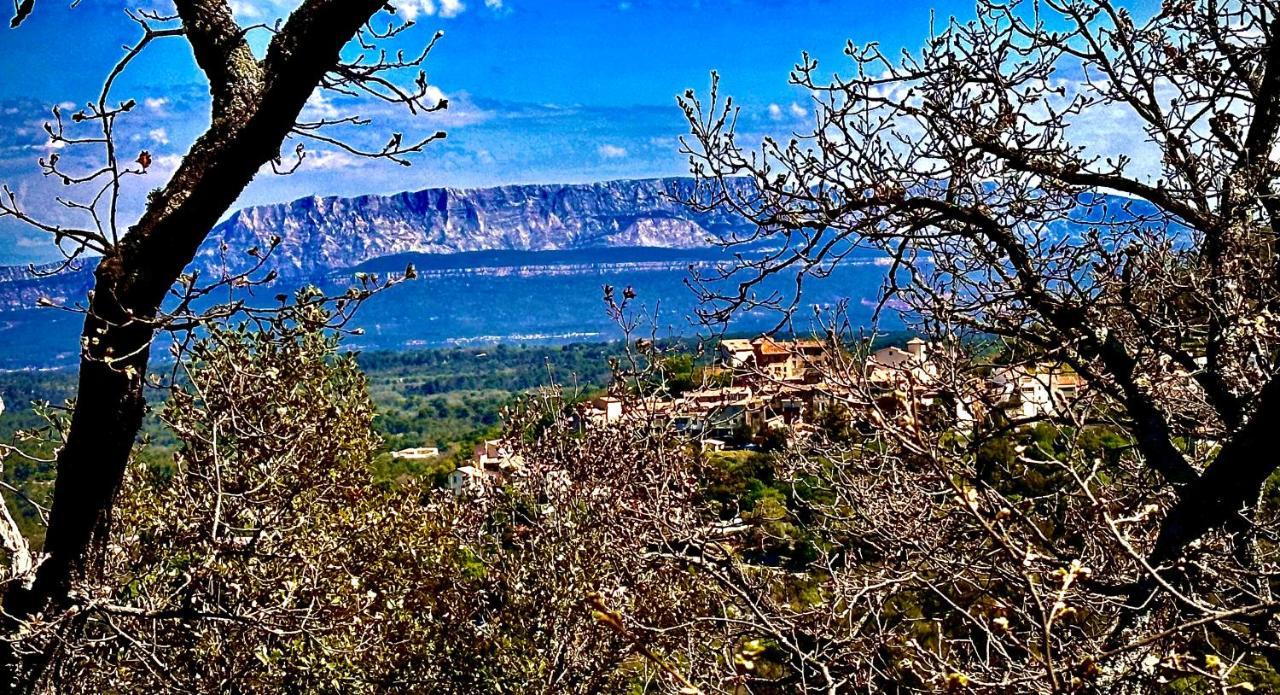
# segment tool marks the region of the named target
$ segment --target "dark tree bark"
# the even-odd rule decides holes
[[[1212,530],[1224,528],[1247,533],[1248,522],[1267,480],[1280,466],[1280,457],[1276,450],[1276,437],[1280,430],[1280,378],[1273,378],[1260,393],[1250,419],[1223,446],[1219,454],[1171,509],[1162,526],[1151,553],[1152,564],[1157,566],[1175,559],[1187,546]]]
[[[28,590],[13,582],[3,601],[11,620],[19,621],[38,612],[60,610],[72,603],[75,584],[96,576],[110,534],[113,504],[145,411],[143,384],[163,300],[218,219],[233,203],[263,165],[279,158],[280,146],[295,125],[306,100],[330,72],[341,66],[340,51],[384,4],[383,0],[306,0],[281,26],[261,60],[256,59],[224,0],[176,0],[184,34],[209,82],[212,99],[211,125],[197,140],[165,188],[151,198],[143,216],[100,261],[82,334],[83,346],[76,401],[66,442],[57,455],[57,476],[44,551],[47,555]]]
[[[792,83],[811,92],[818,126],[786,143],[767,139],[759,151],[747,152],[733,138],[737,109],[713,90],[709,103],[687,94],[682,101],[693,133],[686,150],[709,192],[695,206],[732,206],[761,225],[751,242],[768,239],[786,246],[768,263],[748,263],[716,278],[739,292],[713,298],[722,315],[750,304],[761,282],[780,271],[818,277],[854,245],[878,247],[914,274],[912,287],[894,288],[895,297],[938,325],[1002,337],[1029,347],[1043,360],[1068,362],[1120,415],[1145,466],[1155,473],[1171,504],[1147,556],[1154,567],[1176,561],[1192,543],[1215,531],[1246,531],[1266,482],[1280,467],[1273,443],[1280,423],[1280,344],[1272,319],[1280,310],[1280,205],[1273,195],[1280,172],[1280,11],[1266,2],[1169,2],[1141,23],[1111,0],[1034,4],[979,2],[976,21],[949,23],[919,54],[891,57],[874,45],[847,48],[854,74],[829,82],[819,76],[817,62],[806,56],[792,74]],[[1147,148],[1139,153],[1097,151],[1073,141],[1081,120],[1095,113],[1129,118]],[[1177,399],[1153,386],[1180,371]],[[744,197],[728,179],[746,176],[758,194]],[[1221,448],[1197,451],[1186,442],[1213,439]],[[1087,230],[1073,235],[1052,234],[1052,224]],[[1144,175],[1132,171],[1137,158],[1150,167]]]

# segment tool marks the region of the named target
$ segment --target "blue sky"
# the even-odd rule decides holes
[[[877,41],[888,48],[917,47],[928,34],[931,12],[938,24],[972,15],[972,0],[899,0],[892,2],[800,0],[392,0],[419,24],[402,37],[405,48],[423,45],[438,28],[446,33],[426,66],[431,83],[452,102],[448,112],[416,119],[380,104],[316,101],[312,110],[348,109],[375,119],[361,138],[381,142],[391,130],[426,134],[443,127],[450,135],[404,168],[386,162],[363,162],[317,148],[294,176],[259,175],[235,206],[282,201],[309,195],[383,193],[439,186],[469,187],[528,182],[575,182],[686,173],[675,139],[686,129],[674,97],[688,88],[705,91],[712,68],[721,71],[723,88],[743,105],[744,137],[802,129],[809,120],[806,95],[788,86],[787,74],[804,49],[819,57],[825,70],[838,71],[848,67],[840,52],[847,41]],[[34,160],[50,151],[41,127],[53,103],[75,104],[95,98],[107,69],[139,32],[123,13],[137,2],[89,0],[72,9],[65,0],[40,0],[31,19],[21,29],[0,32],[0,178],[37,210],[57,188],[40,176]],[[118,99],[135,98],[141,106],[120,126],[125,148],[148,149],[157,162],[147,180],[135,183],[124,210],[134,214],[145,190],[158,186],[209,120],[206,88],[183,40],[169,39],[153,46],[112,92]],[[46,239],[0,219],[0,263],[40,261],[54,257]],[[286,0],[231,0],[243,23],[271,21],[297,4]],[[163,9],[165,0],[146,0],[142,6]]]

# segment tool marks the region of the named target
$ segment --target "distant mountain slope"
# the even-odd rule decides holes
[[[518,343],[558,343],[620,339],[624,336],[603,302],[603,285],[632,289],[637,294],[631,309],[652,321],[659,335],[691,335],[700,329],[693,317],[699,300],[687,284],[690,268],[734,260],[735,252],[718,249],[601,248],[560,251],[485,251],[444,254],[405,253],[382,257],[314,280],[328,294],[342,294],[357,271],[381,273],[401,271],[410,262],[418,269],[417,279],[375,296],[359,310],[349,327],[364,331],[344,338],[344,346],[357,350],[398,350],[437,346]],[[29,309],[0,312],[0,384],[5,370],[70,365],[77,359],[81,316],[62,311]],[[794,328],[802,331],[815,330],[812,308],[845,305],[851,322],[862,326],[876,306],[886,269],[875,252],[865,251],[846,258],[830,277],[806,285]],[[781,315],[767,310],[744,311],[733,323],[734,331],[753,332],[775,327]],[[794,280],[779,273],[760,286],[760,296],[792,297],[795,291]],[[286,288],[252,294],[264,303],[275,303],[271,296]],[[163,335],[153,354],[166,356],[167,340]]]
[[[741,218],[722,212],[696,214],[676,201],[692,193],[692,179],[669,178],[568,185],[516,185],[484,189],[431,189],[388,196],[371,195],[352,198],[307,198],[284,204],[244,209],[216,228],[196,259],[196,266],[209,269],[222,267],[221,241],[230,249],[265,248],[274,234],[282,238],[273,265],[284,279],[302,279],[389,255],[408,252],[437,254],[490,250],[562,250],[609,247],[697,248],[707,246],[712,235],[747,226]],[[234,270],[244,267],[251,259],[228,253],[227,266]]]
[[[68,270],[58,263],[33,266],[0,266],[0,311],[35,307],[41,298],[47,298],[60,303],[83,303],[93,284],[92,270],[96,265],[96,260],[90,259]]]
[[[565,185],[514,185],[483,189],[440,188],[382,196],[303,198],[294,202],[241,209],[213,230],[191,266],[206,277],[244,270],[255,262],[244,251],[254,247],[265,250],[275,235],[282,241],[268,263],[284,281],[300,282],[401,252],[442,254],[494,250],[530,251],[644,247],[689,249],[708,246],[712,235],[750,228],[743,219],[727,212],[694,213],[677,201],[690,195],[694,185],[692,178],[668,178]],[[60,302],[79,300],[91,285],[92,260],[80,269],[49,278],[32,278],[23,267],[0,267],[0,310],[32,307],[41,295]]]

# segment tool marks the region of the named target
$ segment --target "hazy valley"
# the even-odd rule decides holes
[[[270,286],[236,293],[250,302],[271,303],[275,295],[312,283],[328,291],[348,285],[357,272],[399,273],[413,263],[420,277],[377,296],[362,307],[353,326],[364,330],[347,341],[355,349],[390,350],[500,343],[554,343],[615,340],[622,334],[604,310],[602,286],[633,287],[638,295],[635,307],[652,316],[663,335],[693,335],[703,329],[691,320],[699,301],[689,282],[694,272],[705,276],[734,256],[713,243],[731,234],[748,235],[752,228],[742,219],[723,212],[698,214],[677,201],[694,195],[691,179],[650,179],[579,185],[512,186],[466,191],[435,189],[394,195],[351,198],[307,198],[290,203],[240,210],[216,228],[189,269],[207,280],[250,269],[258,262],[246,249],[268,250],[275,236],[281,240],[256,275],[274,271],[280,277]],[[38,277],[17,266],[0,269],[0,369],[44,368],[74,364],[80,314],[37,306],[41,299],[73,307],[92,286],[92,261],[43,277],[57,267],[45,266]],[[830,306],[848,300],[852,319],[867,320],[884,274],[869,254],[842,264],[832,276],[806,286],[801,307]],[[740,314],[732,329],[749,332],[773,327],[781,317],[775,311],[759,311]],[[767,282],[760,291],[795,294],[789,280]],[[798,313],[803,322],[812,311]]]

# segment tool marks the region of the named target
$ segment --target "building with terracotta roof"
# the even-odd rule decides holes
[[[818,370],[827,361],[828,347],[825,342],[813,339],[786,341],[778,340],[768,336],[761,336],[752,340],[732,339],[721,341],[718,351],[720,364],[725,368],[732,370],[734,383],[749,383],[764,380],[779,382],[794,382],[815,381],[819,379]]]
[[[755,356],[755,349],[750,339],[725,339],[720,341],[718,348],[719,361],[725,367],[732,369],[747,368],[754,366]]]
[[[931,345],[917,336],[907,342],[905,349],[894,346],[885,347],[872,353],[866,363],[867,378],[873,382],[889,386],[914,390],[927,387],[936,380],[937,368],[931,361]]]
[[[1018,417],[1029,418],[1058,415],[1070,408],[1082,391],[1084,384],[1080,376],[1066,364],[1040,363],[1033,365],[1014,365],[996,369],[988,380],[995,400],[1008,412]]]

